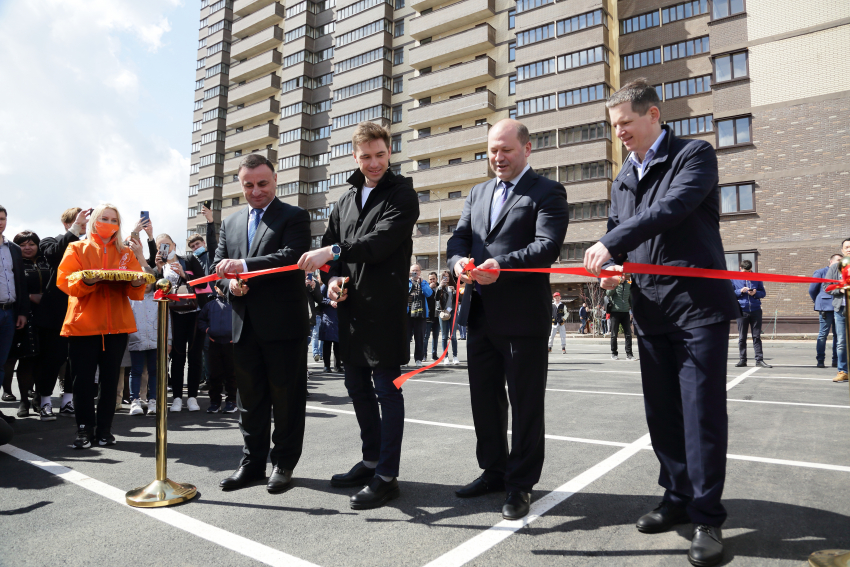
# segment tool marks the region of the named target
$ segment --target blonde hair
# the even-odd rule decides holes
[[[358,124],[352,136],[352,146],[355,153],[360,145],[366,143],[379,139],[384,141],[387,149],[389,150],[391,145],[391,139],[389,131],[385,128],[378,124],[370,121],[365,121]]]
[[[87,229],[90,236],[96,234],[96,229],[95,225],[98,220],[106,209],[111,209],[115,212],[118,219],[118,228],[114,235],[114,242],[118,250],[122,251],[124,247],[123,237],[121,233],[121,217],[120,213],[115,205],[108,203],[102,203],[95,207],[90,216]]]

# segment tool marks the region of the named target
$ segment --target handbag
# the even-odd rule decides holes
[[[439,314],[440,319],[444,321],[450,321],[452,317],[450,312],[449,311],[441,310]]]

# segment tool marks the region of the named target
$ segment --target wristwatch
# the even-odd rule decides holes
[[[335,244],[331,246],[331,251],[333,255],[333,260],[335,261],[339,259],[341,252],[341,248],[339,244]]]

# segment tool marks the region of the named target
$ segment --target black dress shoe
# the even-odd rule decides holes
[[[505,490],[504,483],[500,482],[488,481],[482,476],[465,486],[455,491],[455,493],[458,497],[467,498],[476,497],[495,492],[501,492]]]
[[[826,364],[825,366],[824,362],[817,362],[816,368],[826,368]]]
[[[747,365],[747,361],[745,360],[739,360],[739,362],[734,366],[737,367],[746,367]]]
[[[531,495],[529,492],[519,491],[510,491],[507,495],[505,502],[502,509],[502,515],[504,519],[511,520],[518,520],[528,515],[530,509]]]
[[[293,470],[285,470],[279,467],[275,466],[272,471],[267,484],[267,491],[272,494],[281,493],[291,486]]]
[[[253,482],[265,479],[265,469],[255,469],[242,466],[230,476],[220,481],[219,486],[224,490],[233,490],[242,488]]]
[[[362,490],[350,498],[350,508],[355,510],[372,509],[382,506],[391,500],[397,498],[400,494],[399,486],[396,477],[388,482],[379,477],[375,476]]]
[[[701,524],[695,526],[692,542],[688,555],[690,563],[698,567],[708,567],[716,565],[722,561],[723,557],[723,553],[722,532],[720,528]]]
[[[676,525],[692,522],[691,521],[684,506],[677,506],[667,501],[663,501],[654,510],[644,515],[637,521],[636,526],[640,532],[651,534],[664,532]]]
[[[759,360],[754,364],[758,367],[768,368],[772,368],[772,366],[768,364],[763,360]]]
[[[333,475],[330,482],[332,487],[361,487],[366,485],[370,479],[375,477],[375,469],[367,467],[362,461],[357,464],[347,473]]]
[[[331,373],[331,368],[327,366],[325,366],[322,371],[322,373]]]

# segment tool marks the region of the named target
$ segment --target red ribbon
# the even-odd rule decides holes
[[[825,288],[825,291],[829,292],[839,288],[844,289],[850,288],[850,264],[841,270],[842,280],[841,282],[830,285]]]
[[[193,294],[164,294],[161,290],[157,290],[154,295],[154,299],[157,300],[167,299],[176,301],[183,299],[195,299],[197,295]]]
[[[224,278],[231,279],[239,279],[243,280],[258,276],[297,270],[301,269],[296,264],[287,266],[234,274],[227,273]],[[188,285],[193,287],[204,283],[216,281],[222,279],[216,273],[187,282]],[[330,268],[327,264],[318,268],[325,273],[329,272]]]

